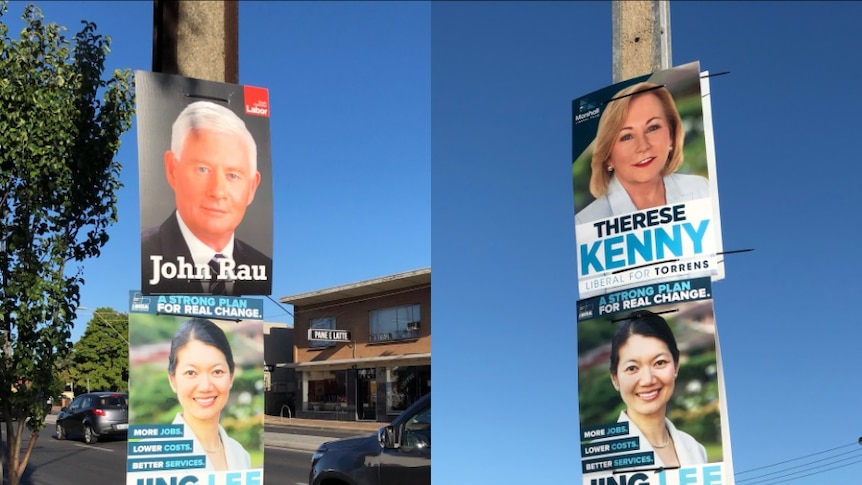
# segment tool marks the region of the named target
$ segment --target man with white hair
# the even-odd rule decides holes
[[[171,148],[163,155],[167,181],[175,193],[176,209],[160,226],[149,228],[142,233],[143,292],[156,294],[195,293],[226,295],[261,295],[270,293],[269,275],[272,259],[234,236],[234,232],[244,217],[246,209],[253,201],[261,176],[257,169],[257,153],[255,141],[242,120],[230,109],[209,101],[198,101],[187,106],[176,119],[172,127]]]

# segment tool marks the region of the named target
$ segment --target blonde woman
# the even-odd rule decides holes
[[[590,191],[596,199],[576,214],[576,225],[649,208],[709,197],[709,182],[702,176],[675,173],[683,163],[684,129],[670,92],[662,86],[646,81],[628,87],[617,93],[601,115],[595,139],[591,165]]]

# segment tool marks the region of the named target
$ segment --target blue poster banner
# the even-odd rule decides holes
[[[693,278],[647,285],[611,292],[601,296],[583,299],[578,301],[578,321],[582,321],[626,311],[632,311],[642,308],[658,305],[678,303],[708,299],[712,298],[711,281],[709,277]]]
[[[235,320],[263,320],[263,300],[258,298],[203,295],[144,295],[139,291],[132,291],[130,295],[130,313],[143,313]]]

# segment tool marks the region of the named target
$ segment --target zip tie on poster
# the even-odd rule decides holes
[[[720,72],[712,74],[712,73],[700,76],[700,79],[702,79],[720,76],[725,75],[730,73],[730,71],[722,71],[724,72]],[[711,93],[706,93],[708,94],[704,94],[700,97],[705,98]]]
[[[644,268],[661,264],[680,262],[680,258],[673,258],[675,259],[662,260],[631,267],[628,267],[616,270],[610,272],[610,274],[617,274],[628,271]],[[750,252],[754,250],[753,248],[744,249],[724,251],[719,252],[709,255],[711,257],[715,257],[721,255],[732,254],[746,252]]]
[[[746,249],[732,250],[716,253],[716,256],[721,255],[732,254],[755,251],[754,250],[754,248],[748,248]],[[722,263],[724,262],[723,258],[722,260],[718,261],[718,263]]]
[[[663,467],[659,466],[654,468],[640,468],[617,470],[613,470],[612,473],[613,475],[617,475],[625,473],[631,474],[632,473],[638,473],[653,472],[657,474],[664,471],[676,470],[681,468],[679,466],[675,467]]]
[[[605,105],[613,101],[640,94],[652,91],[658,89],[667,87],[666,85],[663,84],[648,88],[631,93],[616,97],[603,102]]]
[[[663,84],[641,90],[631,93],[610,99],[603,102],[605,105],[613,101],[640,94],[654,90],[662,88],[666,88],[666,85]],[[725,75],[730,73],[730,71],[724,71],[720,72],[712,74],[712,73],[705,75],[700,76],[701,79],[715,77]]]
[[[625,317],[610,320],[610,323],[617,323],[623,321],[632,319],[635,312]],[[650,312],[656,315],[661,315],[670,313],[674,313],[679,311],[679,309],[675,308],[658,312]]]

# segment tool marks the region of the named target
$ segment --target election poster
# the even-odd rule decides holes
[[[732,471],[723,377],[718,350],[711,281],[708,277],[648,284],[578,301],[578,370],[581,468],[584,485],[609,485],[613,484],[666,485],[731,483]]]
[[[208,295],[146,295],[131,291],[129,321],[129,425],[127,451],[127,485],[143,485],[192,483],[212,485],[245,484],[262,485],[264,458],[264,396],[262,299]]]
[[[269,92],[265,88],[215,82],[159,73],[135,71],[141,220],[141,290],[143,294],[204,294],[234,296],[271,295],[273,243],[272,177]]]
[[[698,62],[688,64],[618,83],[573,100],[573,155],[572,172],[579,297],[586,298],[626,287],[662,281],[709,276],[714,281],[723,277],[723,264],[717,255],[722,252],[711,118],[707,80],[702,80]]]

